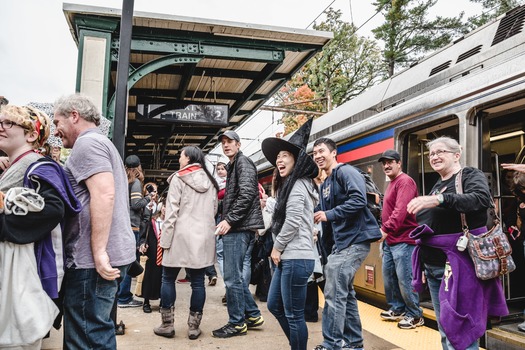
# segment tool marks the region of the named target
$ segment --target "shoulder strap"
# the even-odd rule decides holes
[[[457,174],[455,179],[455,183],[456,193],[459,194],[463,194],[462,180],[462,176],[463,168],[461,168],[459,172]],[[468,232],[468,226],[466,221],[466,217],[465,213],[461,212],[460,213],[462,225],[462,229],[464,232]]]
[[[456,176],[455,183],[456,193],[459,194],[463,194],[462,179],[462,175],[463,169],[462,167]],[[461,212],[460,212],[462,224],[462,227],[463,231],[467,232],[468,230],[468,226],[466,221],[466,217],[465,213]],[[499,223],[501,221],[497,213],[495,213],[495,223]],[[495,209],[495,205],[494,201],[491,196],[491,207]]]

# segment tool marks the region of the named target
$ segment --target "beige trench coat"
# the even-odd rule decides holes
[[[168,178],[169,189],[166,201],[166,214],[161,230],[160,246],[164,249],[162,265],[169,267],[186,267],[195,269],[204,268],[214,264],[216,260],[215,229],[215,216],[217,209],[217,191],[203,169],[197,164],[190,164],[172,175]]]

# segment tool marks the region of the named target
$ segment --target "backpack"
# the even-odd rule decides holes
[[[354,167],[363,177],[365,181],[366,192],[367,206],[370,211],[376,220],[379,226],[381,226],[381,216],[383,200],[383,195],[368,173],[360,169],[361,168]],[[339,176],[337,179],[339,186],[343,187],[341,183],[339,183]],[[348,164],[342,164],[346,165],[353,166]]]

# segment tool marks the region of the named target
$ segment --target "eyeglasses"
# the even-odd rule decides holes
[[[0,125],[2,128],[3,129],[11,129],[14,125],[19,126],[25,129],[27,129],[24,126],[9,120],[2,120],[4,121],[0,121]]]
[[[431,159],[436,156],[439,157],[440,157],[445,153],[456,153],[456,152],[448,150],[437,150],[428,154],[428,158]]]

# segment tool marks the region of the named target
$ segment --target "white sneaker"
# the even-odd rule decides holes
[[[405,316],[403,320],[402,320],[398,323],[398,327],[402,329],[415,329],[416,327],[423,326],[424,324],[424,320],[422,317],[418,318],[411,317],[409,316]]]

